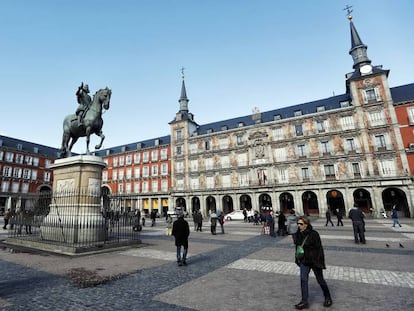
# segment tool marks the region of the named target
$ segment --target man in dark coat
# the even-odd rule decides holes
[[[298,230],[295,234],[295,241],[296,249],[301,246],[304,250],[304,254],[303,257],[296,257],[295,262],[300,268],[301,291],[302,299],[299,303],[295,305],[295,309],[305,309],[309,308],[308,297],[308,284],[310,269],[314,272],[316,279],[322,290],[325,298],[323,306],[328,307],[332,305],[332,301],[329,289],[323,275],[323,269],[326,269],[322,244],[320,237],[317,231],[313,230],[309,220],[306,216],[301,216],[297,218]]]
[[[173,224],[172,234],[175,238],[175,243],[177,250],[177,262],[179,266],[188,265],[186,261],[188,250],[188,239],[190,232],[188,222],[184,219],[184,215],[182,211],[178,211],[178,218]],[[183,247],[183,255],[181,258],[181,247]]]
[[[354,204],[354,207],[350,210],[349,214],[349,218],[352,220],[354,235],[355,243],[357,244],[361,243],[364,244],[366,243],[365,236],[365,228],[364,215],[362,211],[358,208],[357,204]]]

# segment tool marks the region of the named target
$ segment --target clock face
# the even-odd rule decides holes
[[[372,72],[372,66],[370,65],[365,65],[361,67],[360,70],[361,74],[368,74]]]

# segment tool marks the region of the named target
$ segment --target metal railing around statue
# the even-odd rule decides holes
[[[86,190],[81,192],[67,191],[56,193],[48,192],[35,195],[21,194],[13,200],[15,204],[11,208],[12,216],[10,220],[8,235],[9,238],[47,244],[58,245],[75,248],[78,250],[100,247],[107,245],[115,246],[120,245],[126,245],[140,242],[140,214],[126,209],[122,205],[122,200],[118,196],[108,195],[101,196],[101,193],[93,193]]]

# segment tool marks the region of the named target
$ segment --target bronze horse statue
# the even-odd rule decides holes
[[[86,137],[86,154],[90,154],[89,148],[90,138],[90,134],[95,134],[101,138],[101,140],[99,144],[95,146],[95,149],[100,149],[105,137],[102,131],[103,122],[102,117],[102,106],[105,110],[109,109],[111,95],[111,91],[107,86],[105,89],[101,89],[94,94],[92,102],[87,110],[83,119],[83,124],[79,125],[77,114],[72,114],[65,117],[63,124],[63,133],[61,151],[60,156],[63,158],[69,156],[72,148],[80,136],[81,137]]]

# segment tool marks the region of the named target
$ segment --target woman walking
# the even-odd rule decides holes
[[[310,270],[313,270],[317,281],[322,289],[325,298],[323,306],[328,307],[332,306],[332,301],[329,289],[323,275],[323,269],[326,269],[324,257],[324,253],[320,237],[317,231],[313,230],[309,220],[306,216],[300,216],[297,220],[297,224],[299,229],[295,234],[295,242],[296,246],[295,261],[300,268],[301,293],[302,299],[299,303],[295,305],[295,308],[300,310],[309,308],[308,293],[308,283]],[[302,247],[303,252],[300,251]]]

